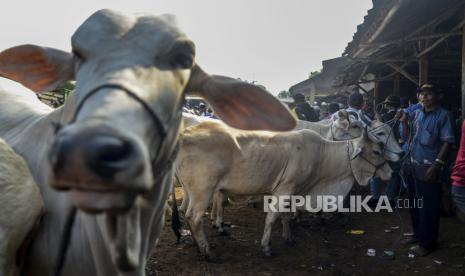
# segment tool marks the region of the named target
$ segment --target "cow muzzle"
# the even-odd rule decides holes
[[[125,212],[132,207],[137,196],[150,190],[146,183],[151,183],[148,178],[147,167],[142,151],[135,141],[121,134],[110,127],[102,127],[96,128],[93,124],[86,125],[77,127],[72,125],[64,128],[58,133],[51,149],[50,156],[51,171],[50,178],[50,185],[54,188],[60,190],[70,190],[73,204],[84,211],[92,213],[109,212],[116,213]]]

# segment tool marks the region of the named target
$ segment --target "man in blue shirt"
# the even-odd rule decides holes
[[[417,206],[410,209],[412,224],[414,233],[413,237],[409,242],[418,244],[410,248],[410,253],[420,257],[428,254],[435,249],[439,226],[440,217],[441,195],[441,184],[439,180],[439,175],[447,157],[447,155],[454,141],[454,134],[451,114],[439,105],[438,94],[432,85],[425,84],[421,88],[419,98],[422,108],[415,111],[414,117],[410,124],[407,114],[403,113],[400,119],[403,125],[404,136],[407,136],[408,127],[413,127],[413,137],[409,147],[411,166],[413,173],[413,177],[408,182],[409,202],[411,207],[413,203],[419,203],[419,199],[422,199],[422,206]]]

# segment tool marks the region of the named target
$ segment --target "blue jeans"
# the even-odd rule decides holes
[[[394,163],[395,162],[388,162],[392,170],[393,170],[391,178],[389,181],[385,182],[376,177],[371,178],[370,183],[370,189],[373,200],[378,200],[382,194],[382,190],[384,186],[385,187],[384,191],[389,200],[394,200],[398,197],[400,192],[399,189],[401,188],[400,183],[399,170],[400,172],[400,165],[398,162]]]

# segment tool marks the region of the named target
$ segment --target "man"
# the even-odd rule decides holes
[[[369,126],[371,123],[371,119],[362,112],[362,108],[364,103],[363,95],[356,91],[354,91],[349,95],[348,102],[348,106],[349,106],[346,110],[351,117],[356,120],[360,121],[363,125],[364,126]],[[335,113],[332,118],[334,121],[338,118],[336,113]]]
[[[439,105],[438,92],[432,85],[426,84],[421,87],[419,98],[422,108],[416,111],[412,124],[408,124],[408,118],[407,114],[401,111],[400,121],[402,122],[405,137],[410,126],[413,128],[413,138],[409,147],[412,172],[412,177],[407,181],[410,205],[419,203],[418,199],[422,199],[422,206],[417,206],[410,209],[412,223],[414,235],[411,239],[405,241],[404,243],[419,243],[410,248],[410,252],[416,256],[425,256],[435,249],[439,226],[440,219],[441,199],[441,184],[439,180],[439,176],[447,158],[450,149],[454,142],[454,135],[451,114]]]
[[[209,117],[211,116],[211,112],[209,112],[208,108],[207,110],[207,106],[203,103],[200,103],[198,107],[199,111],[199,114],[200,116]]]
[[[398,142],[400,137],[399,132],[399,123],[393,120],[395,117],[400,107],[400,97],[393,95],[389,95],[383,103],[384,107],[387,111],[379,116],[379,120],[384,123],[387,123],[392,129],[392,133],[386,133],[386,135],[393,135]],[[393,171],[391,180],[386,185],[385,193],[390,201],[393,202],[398,197],[400,186],[399,176],[400,164],[399,162],[389,162],[390,167]],[[369,203],[372,206],[376,206],[378,202],[379,198],[381,194],[381,189],[384,183],[377,178],[372,178],[370,182],[370,188],[372,197]]]
[[[293,96],[296,107],[292,110],[296,115],[299,120],[303,120],[312,122],[316,122],[319,121],[319,114],[316,113],[314,109],[310,106],[310,104],[305,101],[305,97],[302,93],[298,93]]]

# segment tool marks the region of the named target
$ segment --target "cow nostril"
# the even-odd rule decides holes
[[[132,145],[128,142],[118,138],[112,137],[94,137],[90,143],[88,149],[88,154],[87,158],[89,167],[98,175],[104,178],[112,178],[117,173],[127,168],[130,162],[133,151]]]
[[[100,149],[97,150],[98,154],[97,159],[102,162],[109,163],[118,162],[125,159],[125,158],[129,156],[131,152],[131,148],[130,144],[124,141],[111,141],[110,143],[102,145]]]

